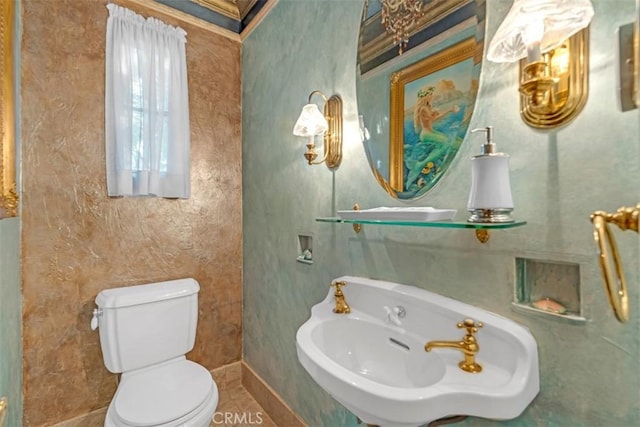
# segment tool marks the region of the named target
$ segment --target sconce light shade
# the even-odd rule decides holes
[[[557,48],[567,39],[582,29],[588,26],[594,14],[594,10],[590,0],[557,0],[553,1],[527,0],[515,0],[513,5],[491,41],[487,53],[487,59],[494,62],[514,62],[528,56],[529,62],[539,60],[539,56],[535,59],[536,49],[538,54]]]
[[[299,117],[295,124],[293,131],[293,135],[306,137],[324,134],[328,129],[328,123],[325,117],[319,110],[317,104],[306,104],[303,108]]]
[[[325,162],[329,168],[335,168],[340,164],[342,155],[342,100],[339,95],[334,95],[327,99],[325,95],[319,91],[313,91],[309,96],[308,104],[303,107],[302,111],[293,128],[293,134],[297,136],[308,137],[307,150],[304,155],[309,165],[318,164]],[[321,161],[315,162],[316,157],[314,136],[324,134],[324,155]],[[314,94],[321,96],[325,100],[324,113],[321,113],[317,105],[310,102]]]
[[[590,0],[514,0],[514,4],[498,29],[489,46],[486,58],[494,62],[514,62],[520,60],[520,93],[521,117],[528,125],[538,128],[549,128],[561,125],[569,121],[580,112],[586,102],[588,91],[588,26],[594,14],[593,7]]]

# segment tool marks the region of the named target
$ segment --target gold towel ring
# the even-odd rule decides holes
[[[606,292],[611,306],[617,319],[623,323],[627,322],[629,318],[628,297],[626,282],[618,251],[616,242],[612,235],[607,223],[607,213],[599,211],[592,214],[591,219],[594,226],[593,236],[598,248],[598,256]],[[610,246],[617,277],[616,281],[612,276],[610,259],[607,246]]]
[[[0,398],[0,427],[4,425],[5,418],[7,410],[7,400],[5,397],[1,397],[3,398]]]

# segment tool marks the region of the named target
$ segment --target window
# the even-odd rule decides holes
[[[185,46],[186,34],[182,29],[169,26],[154,18],[145,18],[125,8],[110,3],[107,7],[110,14],[107,25],[107,41],[105,111],[105,125],[107,168],[107,187],[109,196],[152,196],[178,198],[188,198],[190,193],[189,152],[190,140]]]

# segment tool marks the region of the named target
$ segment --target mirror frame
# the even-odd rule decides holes
[[[18,197],[16,187],[16,166],[14,105],[13,64],[13,48],[15,29],[15,6],[14,1],[2,1],[2,12],[0,18],[0,44],[2,51],[0,57],[0,69],[2,73],[2,83],[0,87],[0,213],[0,219],[17,216],[18,206]]]

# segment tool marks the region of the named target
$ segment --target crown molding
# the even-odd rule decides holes
[[[119,3],[123,5],[131,4],[136,5],[161,14],[177,19],[228,38],[234,41],[241,42],[240,35],[236,33],[197,17],[165,5],[154,0],[117,0],[113,3]]]
[[[242,41],[247,38],[250,34],[262,21],[278,2],[280,0],[267,0],[267,2],[260,10],[256,15],[243,30],[240,35]]]

